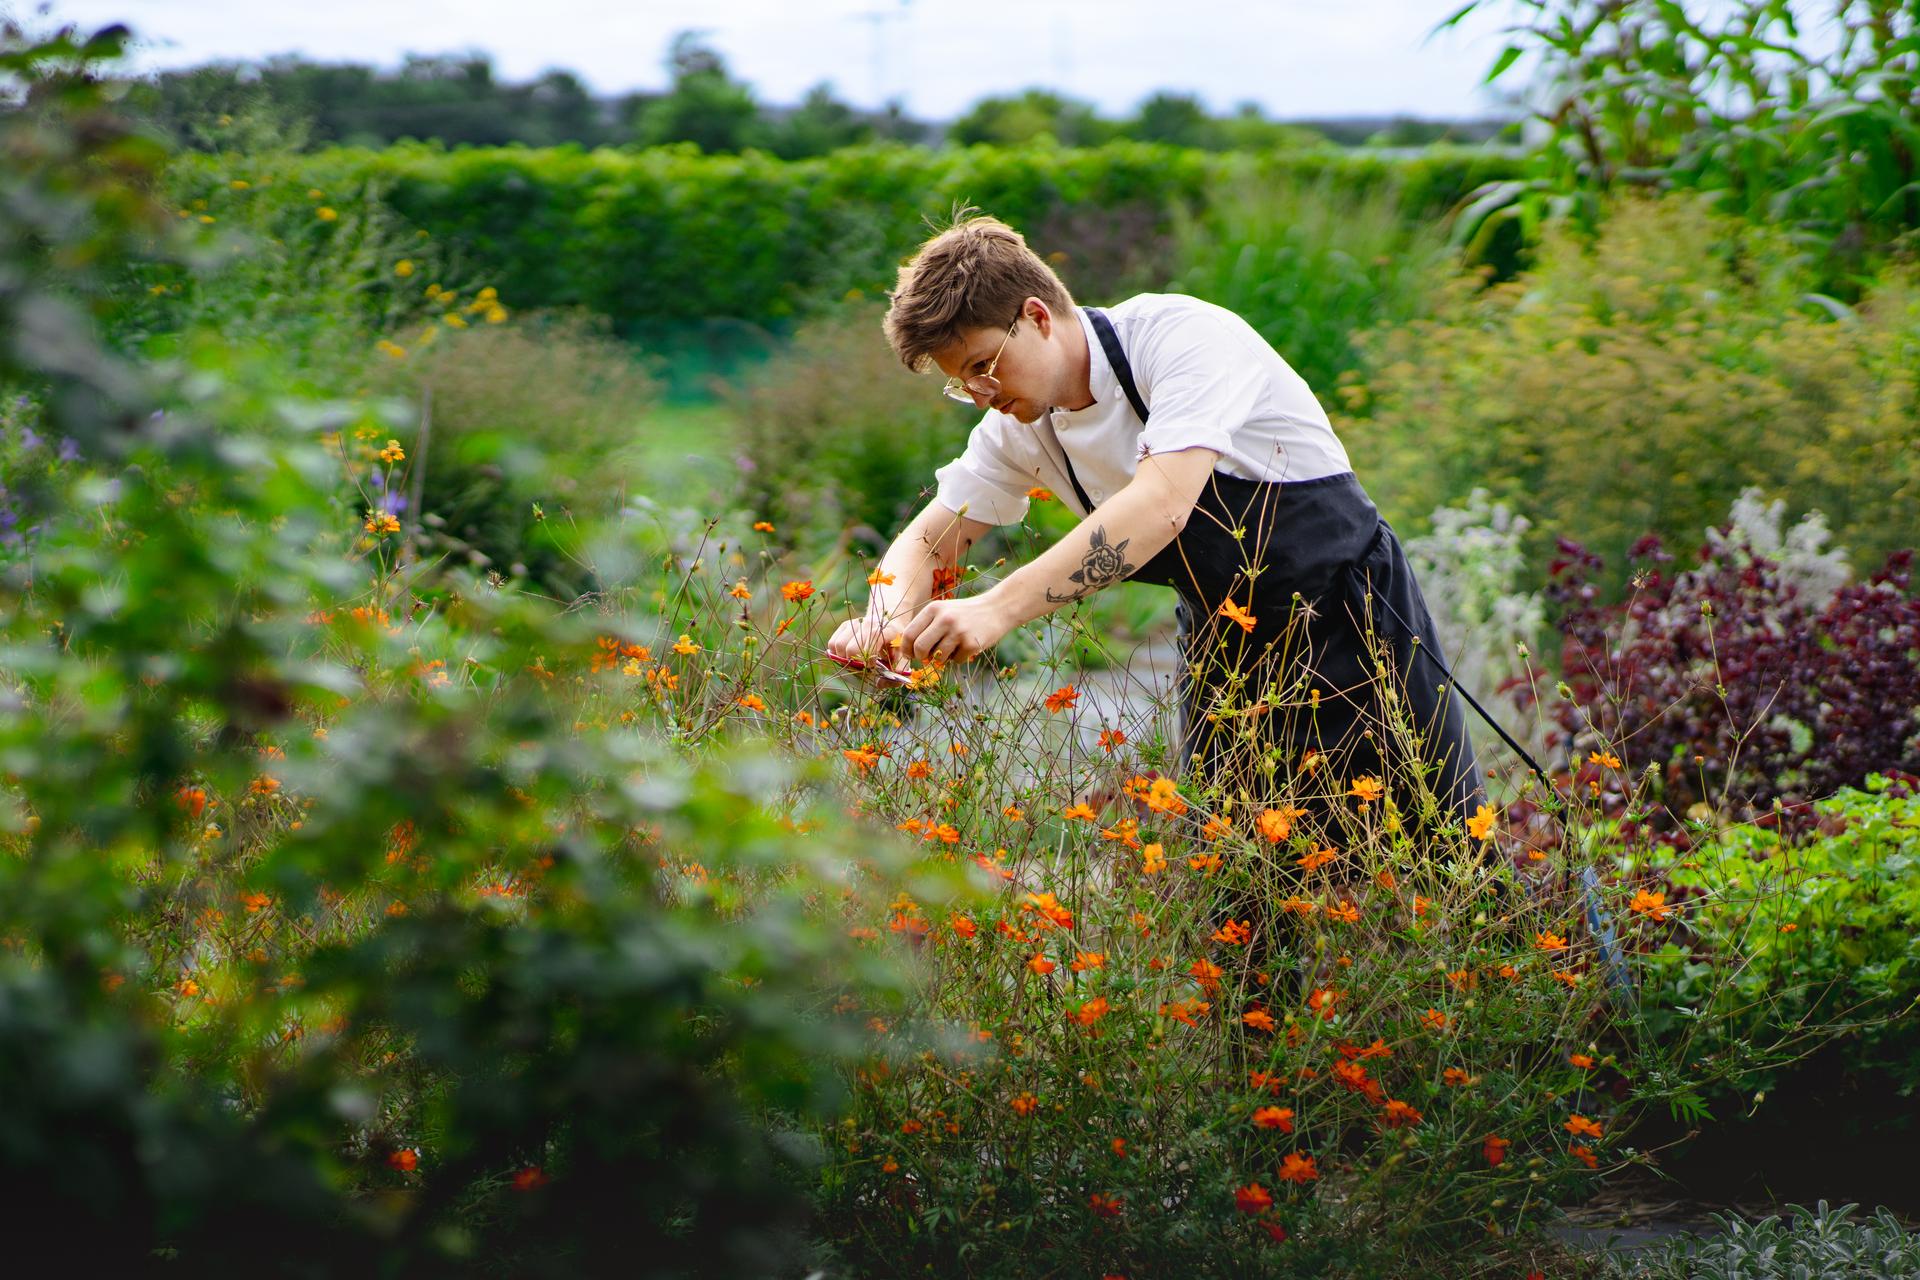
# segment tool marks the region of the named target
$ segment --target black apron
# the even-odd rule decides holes
[[[1392,681],[1444,809],[1439,820],[1464,816],[1479,798],[1476,758],[1429,611],[1397,538],[1351,472],[1299,482],[1253,481],[1215,471],[1176,540],[1132,574],[1131,579],[1172,587],[1179,595],[1183,764],[1216,778],[1233,762],[1252,764],[1273,756],[1275,789],[1301,768],[1309,751],[1321,752],[1322,784],[1368,776],[1388,780],[1403,812],[1415,812],[1413,799],[1400,784],[1410,775],[1401,736],[1384,730],[1385,704],[1368,639],[1394,664]],[[1149,414],[1110,321],[1100,309],[1085,308],[1120,383],[1143,426]],[[1266,772],[1236,769],[1235,782],[1259,795]],[[1254,618],[1251,632],[1219,613],[1228,600]],[[1066,473],[1085,511],[1093,505],[1066,458]],[[1284,711],[1278,704],[1311,697],[1318,690],[1317,704]],[[1274,710],[1248,713],[1271,690]],[[1287,683],[1305,675],[1306,689],[1287,691]],[[1416,647],[1434,661],[1420,662]]]

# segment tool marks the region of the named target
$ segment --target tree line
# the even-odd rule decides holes
[[[673,38],[666,59],[670,82],[665,90],[598,97],[573,72],[555,68],[520,84],[503,81],[485,53],[408,55],[397,69],[279,55],[257,63],[223,62],[154,74],[133,86],[130,105],[180,146],[199,149],[246,148],[263,131],[299,148],[344,144],[382,146],[408,137],[457,145],[634,146],[692,143],[708,154],[758,149],[792,160],[872,141],[963,145],[979,142],[1018,146],[1048,135],[1070,147],[1130,139],[1217,150],[1272,149],[1329,141],[1403,146],[1486,139],[1502,127],[1500,121],[1463,124],[1402,119],[1285,123],[1270,119],[1251,101],[1224,115],[1212,114],[1194,94],[1157,91],[1125,118],[1103,117],[1092,104],[1045,88],[983,98],[951,122],[911,119],[896,100],[879,111],[862,111],[839,99],[830,83],[820,83],[792,107],[764,104],[696,31]]]

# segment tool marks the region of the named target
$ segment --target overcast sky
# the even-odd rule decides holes
[[[404,55],[485,50],[503,80],[526,80],[550,68],[569,68],[601,95],[665,86],[664,53],[675,31],[698,28],[765,103],[795,103],[810,86],[829,80],[843,99],[868,107],[896,97],[918,118],[949,118],[983,96],[1042,84],[1092,101],[1107,115],[1122,114],[1158,88],[1196,93],[1216,112],[1251,99],[1276,118],[1405,113],[1455,118],[1501,114],[1500,104],[1478,85],[1502,45],[1499,28],[1516,14],[1512,0],[1495,0],[1460,27],[1426,41],[1427,33],[1465,0],[1042,0],[964,5],[918,0],[645,0],[624,5],[591,0],[331,0],[280,5],[268,0],[55,0],[44,22],[128,23],[147,43],[134,65],[142,71],[295,52],[311,59],[397,66]],[[0,0],[0,11],[28,17],[38,5]]]

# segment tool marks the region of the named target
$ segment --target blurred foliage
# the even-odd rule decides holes
[[[1646,532],[1691,546],[1750,485],[1784,500],[1792,513],[1817,507],[1863,570],[1911,542],[1911,531],[1888,514],[1920,507],[1920,455],[1910,445],[1920,416],[1920,283],[1910,268],[1890,269],[1855,309],[1818,297],[1780,232],[1705,211],[1695,199],[1623,201],[1590,243],[1565,228],[1548,232],[1532,271],[1488,289],[1476,276],[1460,276],[1444,289],[1429,317],[1371,334],[1362,343],[1365,367],[1331,397],[1353,414],[1335,421],[1371,492],[1398,528],[1415,529],[1438,507],[1477,487],[1536,521],[1525,542],[1529,563],[1544,569],[1556,537],[1574,538],[1606,557],[1620,557]]]
[[[1165,290],[1205,298],[1242,316],[1314,388],[1325,392],[1359,362],[1351,335],[1360,329],[1392,327],[1424,313],[1452,262],[1443,233],[1434,222],[1407,219],[1402,194],[1388,185],[1356,187],[1328,174],[1289,182],[1242,167],[1211,190],[1204,213],[1177,218],[1175,262]]]
[[[0,37],[0,73],[26,86],[26,106],[0,122],[0,383],[27,388],[33,424],[72,443],[52,462],[45,519],[0,580],[0,1088],[0,1158],[14,1243],[29,1252],[55,1248],[79,1270],[143,1271],[161,1258],[199,1274],[402,1273],[734,1275],[781,1266],[801,1241],[809,1144],[795,1130],[835,1108],[841,1063],[868,1039],[852,1008],[897,990],[890,962],[846,939],[834,908],[891,854],[845,825],[807,766],[749,751],[686,756],[637,731],[583,735],[548,689],[561,656],[592,649],[593,621],[460,576],[435,607],[403,589],[393,538],[341,499],[363,450],[398,425],[381,408],[291,394],[278,364],[203,330],[148,367],[124,363],[76,302],[188,254],[196,244],[149,194],[166,156],[112,112],[94,69],[120,52],[125,31],[29,37],[9,26]]]
[[[617,511],[633,486],[650,487],[648,476],[631,468],[630,448],[637,427],[660,394],[650,361],[606,333],[605,322],[585,312],[523,314],[513,323],[438,330],[428,342],[397,358],[381,357],[366,377],[371,387],[419,406],[419,418],[402,433],[420,470],[421,514],[410,513],[411,495],[378,494],[369,503],[426,524],[428,545],[570,600],[595,585],[585,566],[575,563],[542,527],[547,520],[598,522]],[[466,304],[487,313],[485,296]]]
[[[763,153],[706,156],[685,145],[631,153],[479,148],[452,152],[412,144],[375,151],[340,149],[300,156],[280,170],[278,193],[297,217],[300,192],[372,190],[409,224],[489,265],[489,280],[521,308],[583,306],[609,316],[617,333],[655,347],[741,326],[788,329],[799,317],[836,306],[850,288],[876,295],[893,284],[898,264],[926,235],[926,220],[947,216],[957,200],[979,205],[1023,229],[1038,252],[1051,255],[1077,298],[1103,303],[1167,278],[1176,206],[1204,215],[1213,192],[1229,174],[1275,186],[1364,191],[1392,187],[1409,225],[1440,218],[1466,191],[1516,170],[1517,160],[1487,152],[1438,148],[1415,158],[1331,151],[1282,152],[1255,159],[1145,143],[1115,142],[1095,149],[974,147],[937,152],[888,144],[844,149],[824,158],[785,162]],[[182,206],[252,172],[250,157],[185,155],[172,167],[171,192]]]
[[[960,453],[977,418],[941,396],[937,379],[915,375],[902,366],[881,335],[884,301],[851,298],[837,311],[802,324],[790,343],[760,367],[721,391],[737,423],[736,445],[742,505],[784,527],[798,525],[825,532],[856,525],[870,544],[882,550],[895,531],[930,498],[933,472]]]
[[[1491,236],[1502,220],[1519,220],[1531,240],[1545,217],[1572,214],[1590,228],[1602,208],[1593,198],[1624,189],[1702,190],[1726,211],[1785,228],[1812,261],[1820,286],[1851,300],[1863,286],[1862,269],[1886,247],[1920,228],[1920,14],[1908,0],[1738,0],[1730,4],[1658,0],[1509,0],[1518,18],[1486,79],[1493,82],[1523,67],[1532,73],[1533,112],[1549,131],[1524,178],[1487,188],[1460,232],[1467,241]],[[1490,0],[1468,0],[1442,27],[1490,6]]]

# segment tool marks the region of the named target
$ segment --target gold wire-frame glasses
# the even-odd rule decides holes
[[[1022,317],[1017,315],[984,373],[964,378],[949,376],[942,389],[946,397],[960,403],[974,405],[976,395],[990,401],[1000,394],[1001,386],[994,374],[999,359]]]

